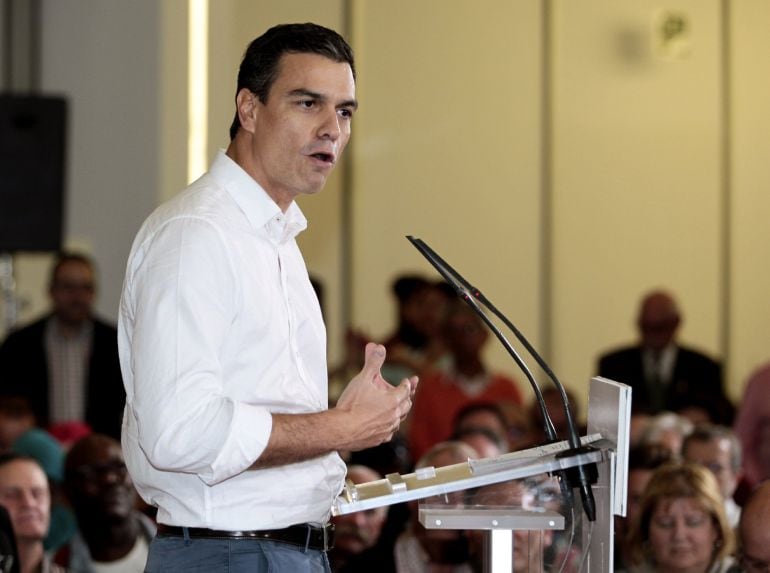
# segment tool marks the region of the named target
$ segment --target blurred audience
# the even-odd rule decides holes
[[[546,386],[541,392],[547,410],[559,438],[566,441],[568,434],[568,423],[560,391],[555,386]],[[534,444],[544,444],[547,440],[544,428],[544,421],[542,412],[537,401],[533,400],[530,404],[529,411],[531,422],[530,426],[532,433],[530,441]],[[580,417],[580,411],[573,392],[565,388],[565,392],[573,418],[577,424]],[[578,433],[582,435],[585,429],[578,427]]]
[[[395,331],[383,342],[387,350],[387,358],[382,370],[383,378],[396,385],[401,379],[415,374],[420,375],[434,368],[442,369],[446,367],[448,358],[442,330],[449,302],[454,295],[445,283],[434,283],[423,277],[416,275],[401,275],[392,283],[392,290],[397,302],[397,323]]]
[[[733,532],[727,520],[721,495],[716,480],[711,472],[699,465],[688,463],[669,463],[658,468],[650,480],[640,501],[637,519],[632,523],[629,541],[631,560],[629,571],[633,573],[644,573],[651,572],[724,573],[732,566],[733,560],[729,557],[733,547]]]
[[[629,536],[631,525],[638,518],[641,498],[655,470],[673,459],[671,451],[667,448],[660,445],[638,445],[630,448],[628,465],[626,518],[615,517],[615,570],[623,570],[630,561],[631,551]]]
[[[671,412],[662,412],[652,418],[646,428],[642,435],[640,443],[643,445],[659,445],[668,449],[675,458],[680,457],[684,440],[693,430],[693,425],[689,420]]]
[[[452,360],[452,368],[448,371],[435,370],[422,375],[414,400],[409,431],[409,446],[414,458],[419,458],[433,445],[451,437],[453,420],[462,408],[475,402],[485,402],[521,404],[521,395],[514,380],[501,374],[490,373],[482,361],[482,350],[488,338],[488,332],[481,320],[463,301],[456,300],[451,306],[447,316],[444,332]]]
[[[472,504],[480,506],[494,506],[514,510],[533,510],[537,507],[536,498],[536,493],[530,482],[523,480],[512,480],[479,488],[472,496]],[[513,572],[546,571],[545,551],[552,545],[554,530],[545,529],[541,531],[513,530]],[[475,530],[469,533],[474,572],[488,571],[491,564],[485,562],[485,549],[490,531]]]
[[[93,306],[96,290],[95,266],[90,258],[80,254],[64,253],[57,258],[50,276],[49,293],[53,309],[48,315],[30,325],[10,333],[0,348],[0,395],[21,397],[27,400],[38,424],[47,429],[56,437],[59,430],[65,439],[73,433],[73,428],[86,424],[94,430],[119,437],[125,398],[118,357],[116,328],[93,315]]]
[[[420,523],[418,517],[417,502],[410,502],[411,518],[407,529],[397,539],[394,550],[395,567],[388,570],[398,573],[425,573],[432,572],[453,573],[471,573],[468,536],[465,530],[435,529],[426,529]],[[417,467],[422,468],[432,466],[437,468],[464,462],[477,456],[475,452],[469,445],[455,441],[448,441],[434,445],[418,462]],[[462,504],[463,492],[441,496],[439,503],[449,505]]]
[[[612,351],[599,357],[598,375],[630,385],[633,389],[633,410],[655,414],[664,411],[685,411],[700,421],[706,419],[712,423],[731,424],[734,410],[723,390],[721,365],[711,358],[696,350],[680,345],[677,340],[677,334],[682,322],[682,316],[678,306],[672,295],[664,291],[655,291],[646,295],[641,302],[637,322],[640,339],[637,344]]]
[[[750,487],[755,487],[764,480],[770,479],[770,364],[766,364],[754,372],[748,380],[735,422],[735,431],[742,445],[743,453],[745,478]]]
[[[494,402],[473,402],[460,410],[455,417],[453,424],[452,438],[468,443],[478,451],[480,448],[489,453],[489,455],[482,455],[480,451],[480,457],[488,457],[508,452],[509,425],[503,410]],[[493,454],[493,450],[497,452]]]
[[[741,509],[736,503],[733,498],[740,479],[742,475],[742,464],[740,444],[732,430],[724,426],[702,425],[695,428],[693,432],[685,438],[682,449],[682,456],[685,461],[696,463],[706,467],[714,474],[724,501],[726,515],[731,527],[737,527],[740,516]]]
[[[19,562],[19,572],[24,573],[60,573],[66,570],[51,562],[50,558],[45,552],[43,542],[49,526],[50,514],[50,494],[47,478],[42,468],[34,459],[16,454],[5,454],[0,457],[0,503],[8,512],[16,539]]]
[[[372,549],[378,541],[388,514],[388,507],[380,507],[344,515],[337,516],[332,519],[335,526],[335,546],[328,554],[332,571],[360,571],[363,564],[357,562],[357,558],[366,551]],[[382,479],[381,475],[366,466],[353,465],[348,467],[347,478],[355,484],[359,484]]]
[[[155,532],[155,526],[149,519],[135,509],[136,494],[124,461],[120,444],[108,435],[92,434],[77,442],[68,453],[65,462],[65,490],[77,518],[78,532],[70,542],[56,554],[56,562],[65,565],[72,571],[78,573],[89,573],[108,570],[117,573],[139,573],[144,571],[150,542]]]

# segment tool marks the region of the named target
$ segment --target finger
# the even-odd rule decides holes
[[[414,396],[414,395],[416,391],[419,380],[418,376],[413,376],[409,378],[410,388],[411,388],[410,395],[410,396]]]
[[[385,346],[373,343],[367,343],[365,350],[365,360],[362,372],[367,378],[370,378],[379,375],[382,366],[385,360],[386,354]]]

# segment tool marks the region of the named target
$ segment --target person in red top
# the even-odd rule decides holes
[[[418,459],[434,445],[451,437],[454,419],[459,411],[470,404],[484,402],[492,402],[501,405],[507,402],[520,405],[522,401],[521,394],[514,380],[501,374],[490,373],[483,364],[481,352],[489,334],[481,320],[464,302],[458,300],[452,304],[447,316],[445,327],[445,338],[452,357],[452,367],[445,371],[434,371],[423,375],[422,380],[414,398],[409,433],[409,447],[413,459]]]

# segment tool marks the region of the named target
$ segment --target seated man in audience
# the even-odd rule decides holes
[[[491,457],[509,452],[508,439],[509,435],[508,424],[503,410],[494,403],[488,402],[474,402],[460,410],[456,416],[453,425],[453,431],[451,439],[465,442],[472,446],[478,453],[481,458]]]
[[[637,344],[615,350],[600,357],[598,368],[598,375],[630,385],[633,389],[633,410],[656,414],[664,410],[675,411],[696,407],[705,411],[712,423],[731,424],[734,410],[723,389],[721,365],[701,352],[679,345],[677,335],[682,319],[677,303],[669,293],[662,291],[655,291],[646,295],[641,303],[637,320],[640,339]]]
[[[476,402],[485,402],[521,404],[521,395],[515,381],[503,375],[490,373],[482,362],[482,350],[488,338],[488,332],[481,320],[464,302],[456,299],[450,308],[444,330],[445,336],[453,361],[451,371],[435,371],[422,377],[415,396],[409,431],[409,445],[414,459],[419,459],[432,445],[451,438],[453,422],[457,414],[463,407]]]
[[[41,467],[34,459],[14,454],[5,454],[0,457],[0,503],[7,511],[10,517],[16,539],[19,562],[19,572],[24,573],[63,573],[65,570],[52,563],[44,551],[43,542],[49,526],[50,514],[50,496],[47,478]]]
[[[393,554],[395,561],[395,568],[381,570],[391,570],[397,573],[426,573],[434,571],[440,571],[448,573],[471,573],[471,567],[467,532],[460,530],[438,529],[427,529],[420,524],[418,517],[418,502],[410,502],[411,519],[407,530],[400,535],[396,542]],[[456,441],[447,441],[435,445],[417,463],[417,468],[433,467],[438,468],[464,462],[477,456],[475,452],[469,445]],[[445,501],[461,503],[464,493],[458,492],[440,496]]]
[[[332,519],[335,526],[335,545],[328,555],[333,571],[356,571],[355,565],[356,557],[375,546],[378,541],[388,513],[388,507],[380,507],[344,515],[337,516]],[[365,466],[359,465],[350,465],[347,471],[347,479],[356,484],[374,481],[383,478],[377,472]]]
[[[125,399],[118,354],[116,328],[95,316],[92,308],[96,293],[94,265],[89,258],[78,254],[61,254],[57,260],[51,273],[49,293],[52,304],[51,313],[30,325],[12,332],[0,347],[0,395],[22,397],[28,400],[38,425],[47,429],[56,437],[65,439],[85,424],[94,430],[119,438]]]
[[[425,372],[435,368],[442,369],[447,366],[448,357],[442,330],[451,294],[447,289],[445,283],[434,283],[418,275],[401,275],[392,283],[392,290],[397,302],[397,323],[395,331],[387,337],[383,343],[387,350],[387,358],[382,370],[382,376],[393,384],[405,377],[417,374],[421,376]]]
[[[765,482],[752,493],[742,511],[738,530],[739,536],[739,549],[738,553],[740,569],[735,570],[749,573],[756,572],[765,572],[770,570],[770,528],[768,524],[770,520],[770,482]]]
[[[57,553],[55,561],[67,566],[74,572],[88,572],[108,569],[113,572],[138,573],[143,571],[147,559],[149,544],[155,532],[155,526],[144,515],[135,510],[136,495],[125,465],[120,444],[110,437],[99,434],[92,434],[77,442],[68,453],[65,462],[65,489],[77,518],[79,532],[70,543]]]
[[[694,431],[684,439],[682,451],[682,456],[685,461],[697,463],[706,467],[714,473],[724,500],[726,513],[731,527],[737,527],[740,516],[741,509],[732,498],[735,492],[742,474],[742,465],[740,444],[732,430],[723,426],[697,426]]]

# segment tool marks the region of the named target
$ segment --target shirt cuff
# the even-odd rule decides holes
[[[260,456],[266,448],[272,429],[272,415],[266,408],[239,402],[234,402],[233,416],[227,438],[224,443],[221,451],[211,466],[211,471],[204,474],[199,474],[202,481],[209,485],[214,485],[247,470]]]

